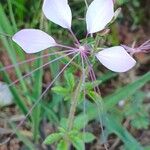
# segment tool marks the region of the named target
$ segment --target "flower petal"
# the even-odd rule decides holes
[[[115,47],[108,48],[101,51],[96,54],[96,56],[101,63],[107,68],[115,72],[125,72],[129,70],[134,66],[135,66],[136,62],[126,51],[123,47],[119,46],[115,46]]]
[[[114,15],[114,7],[113,0],[94,0],[90,5],[87,11],[86,18],[87,29],[88,33],[94,33],[104,29],[107,24],[111,21]]]
[[[71,28],[72,16],[71,10],[68,4],[68,0],[44,0],[43,9],[43,11],[46,17],[51,21],[61,26],[61,27],[70,29]]]
[[[12,38],[12,40],[18,44],[26,53],[35,53],[41,51],[50,47],[56,46],[57,45],[54,39],[46,33],[40,30],[36,29],[24,29],[20,31],[15,34]]]

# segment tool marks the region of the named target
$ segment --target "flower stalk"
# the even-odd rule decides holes
[[[82,87],[83,77],[81,76],[77,87],[74,93],[74,95],[72,99],[71,104],[70,111],[68,119],[68,131],[72,131],[71,130],[73,127],[74,120],[75,116],[76,108],[78,103],[79,95],[80,91],[81,93]]]

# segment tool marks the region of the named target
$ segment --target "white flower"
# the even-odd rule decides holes
[[[114,5],[113,0],[92,0],[94,1],[90,4],[86,14],[87,33],[90,34],[103,30],[113,18],[115,13],[114,12]],[[35,53],[41,51],[50,47],[59,46],[53,38],[46,33],[40,30],[34,29],[23,29],[15,34],[12,39],[19,45],[20,45],[25,52],[30,53]],[[120,46],[115,46],[117,47],[108,48],[101,51],[96,54],[97,59],[106,67],[111,70],[117,72],[123,72],[127,71],[133,67],[136,63],[136,61],[128,54],[124,48]],[[62,27],[67,29],[72,32],[71,28],[72,16],[71,10],[68,4],[68,0],[44,0],[43,6],[42,8],[44,13],[47,18],[48,19],[56,24],[60,25]],[[83,46],[79,45],[80,44],[77,40],[78,44],[77,48],[72,48],[72,50],[78,50],[81,54],[85,53],[82,50],[86,51],[86,46],[84,50]]]

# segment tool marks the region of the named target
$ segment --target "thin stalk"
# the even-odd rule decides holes
[[[18,124],[13,132],[8,139],[4,142],[2,143],[6,144],[17,131],[26,120],[31,114],[34,109],[39,103],[42,99],[45,94],[47,93],[50,88],[54,83],[57,79],[64,71],[71,63],[79,54],[78,52],[63,68],[62,69],[53,80],[53,81],[49,83],[48,87],[46,89],[37,100],[27,114],[26,114],[24,119]]]
[[[82,87],[85,87],[83,85],[85,81],[86,73],[85,74],[85,69],[82,71],[84,72],[81,77],[78,84],[73,97],[72,99],[70,111],[68,119],[68,131],[70,131],[72,129],[75,116],[76,109],[78,101],[79,95],[80,91],[81,93]]]
[[[75,50],[75,48],[73,47],[68,46],[60,44],[57,44],[56,47],[67,48],[68,49]]]
[[[86,9],[88,9],[88,5],[87,0],[84,0],[86,7]]]
[[[86,74],[86,69],[82,70],[83,72],[82,76],[81,76],[78,84],[73,97],[71,103],[71,104],[68,120],[68,129],[67,127],[68,131],[69,132],[72,130],[75,117],[76,107],[77,109],[78,99],[80,94],[78,93],[81,93],[82,89],[83,87],[84,89],[83,83],[84,85]],[[68,139],[68,150],[70,146],[70,141]]]
[[[97,85],[95,90],[95,86],[94,89],[94,90],[96,94],[98,91],[99,97],[100,95],[100,100],[99,101],[95,101],[96,105],[97,105],[99,118],[100,122],[100,125],[102,132],[103,139],[105,136],[104,134],[103,121],[100,114],[104,114],[104,110],[103,107],[101,94],[100,90],[98,86]],[[96,77],[94,71],[90,62],[87,56],[85,54],[85,57],[84,57],[86,61],[88,66],[89,66],[90,72],[89,71],[90,75],[92,81],[96,81]],[[104,146],[106,150],[108,150],[107,145],[108,144],[104,143]],[[97,90],[97,92],[96,92],[96,88]],[[100,105],[100,110],[99,108]]]
[[[72,30],[71,28],[70,30],[69,30],[74,39],[79,46],[80,44],[80,42],[79,41]]]
[[[72,50],[65,50],[63,51],[57,52],[46,54],[33,58],[22,61],[12,65],[9,65],[0,69],[0,72],[5,70],[10,69],[17,66],[22,65],[22,64],[31,62],[41,58],[49,57],[50,56],[63,53],[64,52],[72,52]]]
[[[81,54],[81,58],[82,62],[81,60],[82,64],[82,68],[83,78],[82,86],[83,92],[83,112],[85,119],[86,117],[86,99],[85,98],[86,92],[84,87],[85,83],[86,76],[85,69],[84,59],[82,55]],[[83,134],[84,132],[85,133],[86,124],[84,122]],[[85,142],[85,134],[84,134],[83,139]]]
[[[51,63],[52,63],[58,60],[67,56],[75,53],[76,52],[72,52],[72,53],[67,54],[59,57],[55,59],[54,59],[51,61],[47,63],[46,63],[43,65],[33,70],[29,73],[16,80],[7,86],[9,86],[9,87],[15,84],[20,81],[20,80],[25,78],[31,75],[38,70],[50,64]]]
[[[82,82],[83,78],[81,77],[77,87],[75,91],[75,93],[72,99],[70,111],[68,119],[68,131],[71,131],[72,127],[73,129],[73,124],[75,116],[76,109],[78,102],[79,94],[81,90]]]

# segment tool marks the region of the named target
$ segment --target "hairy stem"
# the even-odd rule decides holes
[[[68,119],[68,131],[70,131],[73,127],[74,120],[75,116],[76,108],[77,106],[80,93],[82,90],[84,82],[85,84],[85,79],[88,72],[87,68],[83,68],[82,72],[83,72],[81,77],[80,78],[79,82],[76,89],[72,100],[71,105],[70,111]],[[83,63],[83,58],[82,60],[82,65]],[[82,67],[84,67],[83,64]]]
[[[80,79],[80,80],[76,89],[72,100],[71,105],[69,116],[68,121],[68,131],[70,131],[72,129],[75,116],[76,108],[78,103],[79,93],[81,92],[82,80],[82,75]]]

